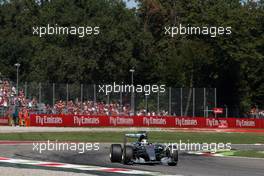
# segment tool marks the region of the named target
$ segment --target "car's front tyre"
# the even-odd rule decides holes
[[[168,164],[170,166],[176,166],[178,163],[178,150],[174,150],[170,151],[170,156],[169,156],[171,159],[170,163],[169,161]]]
[[[112,144],[110,148],[110,158],[111,162],[119,162],[119,164],[122,160],[122,155],[123,151],[122,150],[122,146],[119,144]]]
[[[132,146],[128,146],[128,145],[124,147],[123,160],[124,164],[131,164],[132,163],[133,155],[133,147]]]

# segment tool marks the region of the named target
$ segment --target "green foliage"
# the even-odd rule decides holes
[[[264,59],[263,48],[264,44],[263,33],[263,0],[257,3],[253,1],[249,1],[242,3],[238,0],[227,0],[207,1],[201,0],[181,1],[173,0],[169,1],[161,0],[144,0],[139,2],[139,11],[141,15],[141,24],[144,24],[144,32],[153,37],[152,43],[148,49],[155,52],[150,55],[148,59],[154,62],[154,58],[158,57],[158,65],[152,70],[157,70],[160,76],[159,79],[168,84],[166,85],[193,87],[218,87],[219,100],[222,105],[226,104],[230,106],[239,105],[241,110],[244,112],[249,110],[250,106],[256,104],[263,108],[263,88],[264,82],[263,65]],[[172,26],[181,24],[195,26],[215,26],[232,27],[232,35],[213,38],[206,36],[177,36],[171,39],[163,35],[165,31],[159,31],[154,28],[159,24],[163,25],[158,28],[163,28],[168,25]]]
[[[42,5],[38,4],[34,1],[23,0],[23,1],[12,0],[9,2],[5,3],[0,6],[0,21],[1,25],[0,34],[1,39],[0,64],[5,70],[1,72],[7,77],[15,78],[13,64],[19,61],[22,65],[22,79],[26,81],[74,82],[82,82],[86,83],[97,82],[110,82],[116,80],[125,80],[127,71],[135,61],[132,55],[133,54],[134,38],[139,27],[138,23],[134,17],[134,13],[126,8],[124,3],[118,0],[110,1],[106,0],[94,1],[96,0],[82,1],[75,1],[59,0],[48,2],[43,1]],[[62,26],[100,26],[100,35],[83,38],[79,38],[74,36],[61,35],[40,37],[32,35],[32,26],[48,26],[46,24]]]
[[[61,82],[102,83],[119,82],[130,83],[130,74],[128,70],[132,67],[136,68],[135,77],[135,82],[139,84],[156,83],[163,83],[168,86],[181,87],[217,87],[220,105],[226,105],[230,106],[239,105],[242,111],[248,111],[251,105],[256,104],[263,109],[264,89],[264,35],[263,31],[264,25],[264,4],[263,0],[257,2],[249,1],[242,3],[238,0],[217,0],[213,1],[207,0],[140,0],[138,9],[128,9],[122,0],[76,0],[72,1],[64,0],[39,1],[31,0],[0,0],[0,66],[2,75],[15,80],[15,70],[14,63],[21,62],[21,77],[23,81],[50,82]],[[178,36],[171,38],[164,35],[164,27],[168,25],[178,25],[181,24],[196,26],[232,26],[232,35],[213,38],[209,36]],[[32,26],[48,26],[46,24],[64,26],[100,26],[100,35],[81,38],[69,35],[45,36],[41,38],[32,34]]]

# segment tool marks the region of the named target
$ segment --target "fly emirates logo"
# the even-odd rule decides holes
[[[110,124],[115,126],[120,125],[134,125],[134,120],[133,118],[125,117],[126,118],[122,117],[110,117],[109,120]]]
[[[249,120],[236,120],[236,126],[241,127],[255,127],[256,125],[255,121]]]
[[[175,125],[178,126],[197,126],[198,124],[197,119],[189,119],[179,118],[175,118]]]
[[[148,126],[153,125],[166,125],[166,119],[162,118],[147,117],[144,117],[143,120],[143,124]]]
[[[95,117],[82,117],[84,116],[78,117],[79,116],[74,116],[74,124],[76,124],[80,126],[88,124],[96,125],[100,123],[100,122],[99,118]]]
[[[54,117],[40,116],[36,116],[36,124],[42,124],[40,125],[49,124],[62,124],[63,121],[62,117]]]

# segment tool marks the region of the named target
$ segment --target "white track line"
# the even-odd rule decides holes
[[[68,168],[77,170],[88,171],[92,171],[107,172],[124,174],[129,175],[131,174],[136,175],[143,175],[160,176],[164,175],[160,173],[156,172],[145,171],[129,169],[119,168],[113,168],[97,166],[83,165],[71,164],[55,162],[36,161],[34,160],[17,159],[2,157],[0,157],[0,163],[5,163],[20,164],[38,166],[45,167],[64,168]],[[181,175],[177,175],[175,176],[179,176]]]

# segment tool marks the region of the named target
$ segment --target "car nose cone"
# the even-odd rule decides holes
[[[151,161],[155,161],[156,159],[155,149],[153,145],[150,145],[146,146],[146,151],[149,157],[150,162]]]

